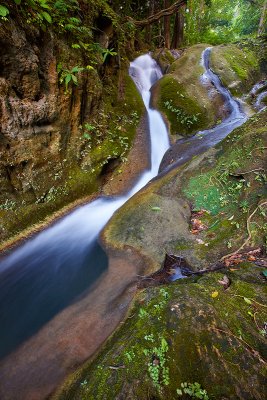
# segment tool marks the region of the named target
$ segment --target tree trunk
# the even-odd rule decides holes
[[[142,28],[143,28],[150,24],[154,23],[163,17],[168,16],[175,14],[180,7],[184,6],[187,2],[187,0],[178,0],[169,7],[166,9],[161,10],[153,15],[144,20],[138,21],[130,17],[127,17],[128,20],[132,22],[135,26]]]
[[[147,43],[151,43],[152,39],[152,29],[151,25],[147,25],[146,27],[146,31],[145,35],[146,41]],[[150,0],[149,3],[149,17],[151,17],[155,12],[155,0]]]
[[[170,16],[165,16],[164,19],[164,33],[165,47],[168,49],[170,49],[171,40],[170,33]],[[164,0],[164,8],[166,9],[170,7],[170,0]]]
[[[260,36],[264,33],[265,27],[266,18],[267,4],[267,0],[265,0],[265,1],[262,8],[261,16],[258,29],[258,36]]]
[[[182,44],[184,39],[184,9],[182,8],[180,8],[175,17],[174,29],[172,41],[171,46],[173,48],[177,48],[181,47]]]

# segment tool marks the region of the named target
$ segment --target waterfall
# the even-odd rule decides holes
[[[162,75],[159,67],[150,55],[142,55],[131,63],[129,72],[142,96],[148,114],[151,148],[151,157],[150,168],[143,173],[129,192],[119,197],[101,197],[90,203],[75,210],[25,243],[0,262],[0,319],[1,323],[0,340],[0,357],[11,351],[22,341],[34,333],[57,313],[68,305],[76,297],[91,285],[107,267],[107,257],[98,243],[99,234],[116,210],[122,206],[127,200],[157,175],[161,160],[169,145],[168,133],[165,125],[158,111],[150,109],[150,88]]]
[[[242,110],[240,104],[222,84],[218,76],[214,73],[210,67],[210,54],[212,50],[211,48],[207,48],[202,52],[201,64],[205,70],[201,78],[202,84],[211,83],[222,96],[224,100],[224,103],[228,110],[228,116],[219,124],[209,129],[201,131],[191,137],[178,140],[169,151],[166,152],[160,167],[160,172],[167,171],[190,160],[194,156],[201,154],[209,148],[214,146],[220,142],[236,128],[242,125],[247,120],[247,116]],[[174,157],[176,162],[170,164],[170,160]],[[172,154],[176,152],[175,158]]]

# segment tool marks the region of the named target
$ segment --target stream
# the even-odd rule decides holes
[[[228,111],[228,115],[221,123],[210,129],[200,131],[192,137],[178,140],[166,153],[162,161],[160,168],[160,172],[164,171],[164,173],[173,168],[183,164],[188,161],[194,156],[202,153],[219,143],[222,140],[236,128],[242,125],[247,119],[247,115],[243,112],[240,104],[222,84],[219,77],[214,73],[210,67],[210,57],[211,47],[204,50],[202,56],[201,65],[204,67],[205,71],[201,78],[204,85],[210,82],[223,97],[225,106]],[[174,163],[170,161],[174,159]]]
[[[6,355],[23,341],[33,334],[56,314],[71,303],[74,299],[95,282],[108,266],[108,258],[98,242],[98,235],[116,210],[120,207],[131,197],[157,175],[160,163],[164,154],[169,146],[168,132],[159,112],[149,107],[151,86],[162,76],[161,70],[155,61],[148,55],[143,55],[130,64],[129,72],[140,92],[147,110],[149,121],[151,149],[151,168],[142,174],[132,189],[123,196],[110,198],[106,197],[101,197],[89,204],[81,207],[71,213],[57,223],[42,232],[14,252],[0,263],[0,319],[1,323],[0,340],[0,358]]]
[[[115,269],[98,241],[100,233],[114,213],[121,206],[158,174],[161,162],[170,145],[167,129],[159,112],[150,108],[150,88],[162,75],[159,67],[150,55],[142,55],[130,64],[129,73],[142,96],[148,114],[151,151],[151,162],[150,169],[143,172],[132,189],[123,195],[116,197],[100,197],[89,204],[80,207],[40,233],[0,261],[0,359],[0,373],[3,377],[0,386],[0,398],[25,399],[41,399],[51,393],[73,367],[89,357],[121,320],[124,311],[120,311],[119,306],[126,309],[130,301],[120,301],[117,311],[111,300],[116,296],[109,291],[111,286],[118,287],[118,295],[125,292],[125,288],[136,278],[136,271],[129,268],[130,279],[127,275],[127,253],[123,260],[114,258],[122,265],[126,277],[120,276],[120,269]],[[228,117],[216,127],[199,133],[192,138],[178,141],[183,153],[175,165],[182,163],[219,142],[235,128],[246,121],[246,115],[242,112],[239,104],[222,85],[219,79],[211,70],[209,66],[210,48],[204,50],[202,62],[206,72],[201,79],[212,81],[217,90],[222,94],[229,110]],[[105,337],[99,337],[99,343],[93,338],[105,329]],[[98,330],[97,324],[101,317],[103,321]],[[87,322],[93,315],[91,325]],[[6,396],[8,391],[14,395]],[[116,310],[116,317],[112,316]]]

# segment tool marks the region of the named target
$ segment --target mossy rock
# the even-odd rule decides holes
[[[266,111],[252,117],[242,126],[233,131],[224,141],[212,149],[181,166],[171,171],[161,178],[151,183],[117,211],[104,230],[102,237],[106,245],[121,249],[125,246],[132,246],[151,261],[149,271],[159,269],[166,252],[178,253],[191,264],[193,269],[200,269],[220,259],[226,253],[236,249],[244,242],[247,236],[247,221],[248,213],[253,211],[266,197],[265,155],[267,142]],[[265,243],[266,229],[264,222],[264,210],[259,207],[254,216],[251,227],[252,233],[251,246],[261,246]],[[192,210],[205,210],[201,219],[206,228],[196,236],[191,233],[190,218]]]
[[[218,118],[223,118],[222,101],[221,96],[210,87],[205,86],[201,81],[201,77],[205,70],[201,65],[201,59],[202,53],[209,45],[202,44],[193,46],[186,50],[180,58],[172,63],[168,73],[159,81],[158,81],[153,89],[154,99],[153,104],[165,114],[170,124],[171,133],[184,136],[191,135],[203,128],[207,128],[213,126]]]
[[[234,268],[196,278],[184,279],[166,286],[148,288],[139,292],[125,322],[109,340],[97,356],[86,364],[72,376],[53,398],[58,399],[177,399],[182,382],[198,382],[207,392],[210,399],[262,399],[267,380],[265,339],[266,303],[265,279],[261,274],[261,267],[248,263],[242,263]],[[105,229],[102,236],[106,246],[119,249],[129,246],[141,253],[147,261],[147,274],[159,269],[166,252],[172,252],[190,261],[194,270],[215,264],[223,256],[239,248],[248,237],[247,226],[248,215],[254,214],[250,222],[251,239],[248,244],[253,247],[264,246],[266,239],[265,206],[267,195],[265,185],[267,134],[266,124],[267,111],[263,111],[249,119],[244,125],[236,129],[216,147],[180,166],[154,181],[131,199],[114,215]],[[196,235],[192,235],[190,223],[191,211],[202,211],[199,217],[206,228]],[[220,282],[226,274],[232,285],[225,291]]]
[[[229,289],[225,291],[218,281],[223,278],[224,273],[217,273],[194,280],[190,279],[179,281],[168,286],[147,289],[140,292],[124,324],[109,340],[97,357],[91,362],[86,364],[70,378],[63,388],[54,396],[53,400],[78,399],[111,399],[145,400],[152,399],[178,399],[177,392],[183,382],[198,382],[207,392],[210,399],[262,399],[266,383],[266,350],[261,330],[267,315],[266,306],[266,293],[264,289],[265,283],[257,268],[243,266],[238,270],[227,274],[232,283]],[[257,315],[256,324],[253,318],[255,310]],[[255,282],[252,286],[251,279]]]
[[[131,148],[140,119],[144,111],[144,107],[141,97],[128,73],[128,64],[126,61],[117,77],[109,71],[106,78],[106,85],[103,89],[101,108],[98,110],[97,123],[88,121],[96,125],[97,129],[92,131],[90,135],[96,135],[89,141],[82,126],[76,141],[71,143],[65,159],[58,162],[53,173],[44,169],[43,173],[35,173],[35,184],[30,191],[16,195],[12,192],[1,201],[0,206],[3,210],[0,229],[0,237],[4,247],[4,242],[21,233],[24,229],[28,229],[35,224],[41,223],[45,219],[65,206],[98,192],[101,185],[101,175],[104,165],[108,163],[110,159],[118,159],[118,164],[127,161],[127,155]],[[119,83],[119,95],[118,92],[118,81]]]
[[[224,85],[229,88],[233,95],[237,96],[241,96],[249,91],[254,83],[255,83],[260,79],[259,55],[251,49],[241,48],[237,45],[233,44],[223,45],[214,47],[211,56],[211,66],[215,73],[219,75]]]

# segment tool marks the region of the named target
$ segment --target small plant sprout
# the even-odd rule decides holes
[[[209,398],[206,390],[202,389],[200,384],[196,382],[195,383],[191,383],[185,382],[183,383],[181,383],[181,388],[177,389],[176,391],[178,396],[183,396],[181,395],[186,394],[193,399],[196,399],[209,400]]]

